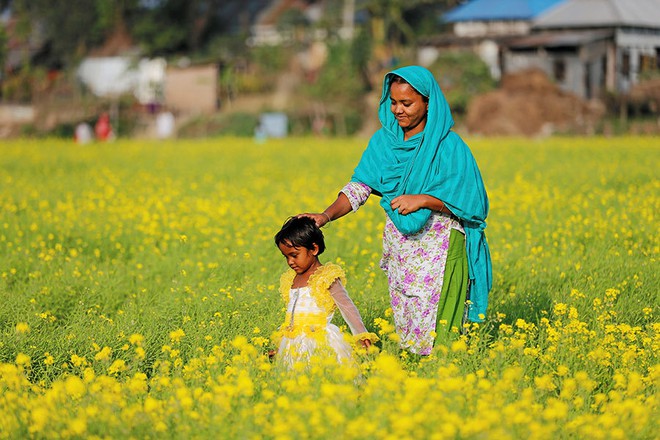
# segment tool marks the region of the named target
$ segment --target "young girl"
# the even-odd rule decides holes
[[[275,237],[275,242],[282,253],[291,269],[282,275],[280,283],[280,293],[288,304],[284,323],[279,330],[281,337],[276,359],[291,368],[298,361],[308,362],[312,355],[334,355],[339,362],[351,361],[352,357],[352,349],[337,326],[331,323],[336,307],[340,310],[354,337],[363,347],[368,348],[378,339],[373,333],[368,333],[357,309],[344,288],[345,278],[343,270],[337,265],[330,263],[322,265],[318,257],[325,249],[323,234],[312,219],[303,217],[289,219]]]

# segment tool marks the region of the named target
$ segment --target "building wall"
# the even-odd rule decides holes
[[[643,68],[642,57],[649,57],[655,60],[655,65],[659,66],[658,53],[660,50],[660,30],[655,31],[649,30],[619,29],[616,33],[615,40],[617,45],[616,62],[616,87],[618,91],[628,92],[632,86],[639,81],[639,76]]]
[[[563,90],[574,94],[584,99],[599,98],[607,89],[608,77],[608,58],[611,54],[608,42],[604,40],[587,44],[574,48],[567,48],[555,50],[541,48],[522,51],[505,51],[503,59],[505,72],[509,73],[531,68],[538,68],[542,70]]]
[[[164,91],[165,99],[165,105],[169,108],[178,111],[190,113],[211,113],[217,110],[217,99],[218,69],[216,65],[200,66],[182,68],[167,68]]]
[[[530,30],[530,22],[520,20],[518,21],[478,21],[458,22],[454,24],[453,29],[454,34],[459,37],[465,37],[472,38],[476,37],[497,36],[526,35]]]

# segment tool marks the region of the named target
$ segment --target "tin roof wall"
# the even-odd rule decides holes
[[[533,27],[537,29],[595,27],[610,27],[615,26],[646,27],[660,29],[660,0],[567,0],[536,19]]]
[[[444,21],[450,22],[473,21],[490,21],[513,20],[531,20],[538,16],[552,7],[564,2],[566,0],[472,0],[453,9],[443,15]]]

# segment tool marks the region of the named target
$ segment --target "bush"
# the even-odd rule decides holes
[[[229,113],[206,116],[200,116],[181,127],[178,131],[178,136],[182,138],[193,138],[223,135],[245,137],[250,137],[254,136],[255,130],[259,123],[258,115],[247,113]]]
[[[485,93],[495,88],[495,81],[490,74],[488,67],[477,55],[471,52],[460,52],[454,51],[442,53],[438,58],[429,68],[435,75],[454,114],[465,114],[469,102],[474,96]]]

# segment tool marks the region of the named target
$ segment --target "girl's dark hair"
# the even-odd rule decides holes
[[[286,221],[279,232],[275,236],[275,243],[278,247],[281,244],[296,247],[303,247],[312,250],[315,243],[318,247],[318,255],[322,254],[325,249],[324,237],[322,232],[316,225],[315,221],[308,217],[292,217]]]

